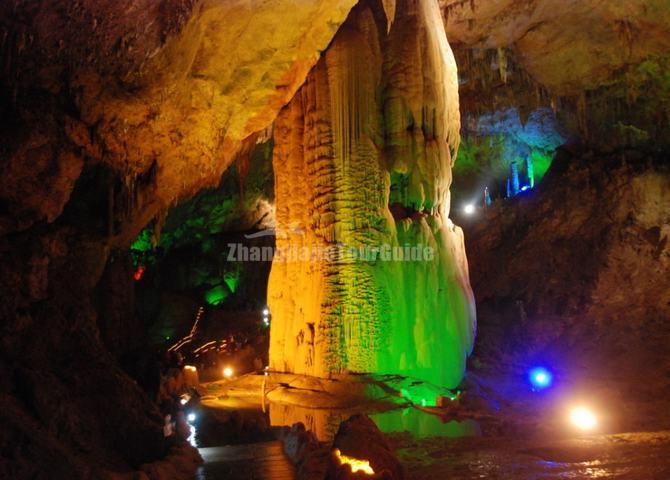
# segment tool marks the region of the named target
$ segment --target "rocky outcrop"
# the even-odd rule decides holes
[[[388,34],[385,13],[380,2],[363,2],[356,7],[302,87],[276,120],[274,158],[279,258],[274,258],[267,299],[272,315],[270,367],[275,370],[319,376],[352,372],[399,373],[451,387],[457,386],[474,339],[474,312],[461,231],[448,220],[451,168],[457,151],[459,122],[456,70],[436,2],[415,0],[397,2],[396,13]],[[414,247],[414,254],[401,253],[389,256],[392,248]]]
[[[637,0],[626,2],[610,2],[571,0],[441,0],[447,33],[453,44],[461,43],[471,47],[499,49],[512,48],[517,54],[524,69],[538,82],[558,95],[575,95],[610,83],[612,76],[625,66],[638,64],[651,55],[666,53],[670,47],[670,13],[664,0]],[[499,69],[504,69],[504,64],[499,64]]]
[[[369,417],[359,414],[342,421],[332,442],[319,442],[311,431],[305,429],[305,424],[295,422],[290,429],[286,427],[282,433],[282,441],[285,454],[296,467],[298,480],[347,480],[351,479],[390,480],[401,480],[405,478],[405,470],[396,456],[394,449],[384,435]]]
[[[338,454],[368,462],[374,473],[368,477],[375,479],[402,480],[406,477],[404,469],[395,455],[393,448],[372,420],[365,415],[355,415],[341,424],[333,442],[333,448],[337,449],[335,455],[336,459]],[[327,480],[342,480],[352,478],[360,478],[360,475],[352,475],[349,471],[356,474],[351,467],[335,459],[331,464]]]
[[[573,381],[592,378],[612,378],[627,386],[626,396],[641,411],[652,401],[664,399],[670,367],[665,354],[670,335],[667,319],[670,314],[670,291],[666,283],[670,268],[670,218],[667,207],[670,203],[669,172],[662,158],[631,151],[604,156],[582,151],[562,149],[552,168],[537,191],[493,206],[481,221],[466,227],[473,287],[476,291],[481,333],[476,355],[494,370],[500,365],[531,365],[535,362],[552,365],[558,371],[569,371]]]
[[[98,160],[111,167],[123,184],[110,188],[126,191],[128,199],[108,206],[116,217],[125,212],[122,224],[108,232],[121,244],[131,238],[160,210],[168,207],[175,199],[195,193],[204,186],[215,185],[242,145],[244,139],[268,126],[297,89],[356,1],[352,0],[275,4],[271,10],[244,2],[169,0],[158,2],[136,0],[124,2],[83,2],[67,7],[6,2],[0,8],[3,66],[2,117],[12,118],[11,130],[3,132],[3,156],[2,195],[13,215],[3,213],[0,224],[5,232],[25,229],[37,220],[52,222],[61,212],[83,168]],[[27,161],[37,166],[27,176],[23,167]],[[38,171],[42,181],[30,181]]]
[[[670,13],[665,2],[658,0],[639,0],[623,2],[542,0],[442,0],[445,26],[459,69],[461,111],[463,116],[462,148],[456,166],[453,196],[462,208],[463,203],[482,202],[486,185],[494,198],[507,196],[505,181],[511,176],[511,162],[517,162],[520,170],[528,163],[534,163],[536,181],[551,162],[553,152],[544,152],[533,147],[529,156],[523,150],[509,151],[510,137],[517,128],[511,124],[502,131],[485,133],[478,127],[489,119],[507,116],[511,112],[518,112],[519,124],[524,127],[540,112],[553,112],[558,133],[565,138],[578,137],[599,151],[615,151],[623,148],[648,149],[669,147],[670,76]],[[540,136],[548,140],[555,136],[545,132]]]

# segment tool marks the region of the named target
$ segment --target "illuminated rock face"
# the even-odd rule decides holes
[[[271,369],[320,376],[351,372],[398,373],[453,387],[460,381],[474,337],[475,317],[461,230],[448,219],[451,170],[458,146],[460,125],[456,68],[435,0],[405,0],[397,2],[394,19],[387,23],[386,14],[394,9],[375,1],[362,2],[353,11],[292,101],[281,112],[275,124],[274,166],[276,178],[277,245],[284,253],[306,247],[312,252],[332,251],[337,245],[359,248],[419,246],[412,261],[357,260],[347,255],[325,257],[315,261],[285,261],[276,258],[272,268],[268,296],[273,318],[270,353]]]

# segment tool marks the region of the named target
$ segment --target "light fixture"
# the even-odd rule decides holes
[[[197,418],[196,414],[192,412],[187,415],[187,421],[190,423],[194,423]]]
[[[224,377],[229,378],[233,376],[233,369],[230,367],[226,367],[223,369],[223,373]]]
[[[468,204],[464,206],[463,211],[466,215],[471,215],[475,213],[475,206],[472,204]]]
[[[339,449],[334,449],[334,454],[341,466],[347,464],[350,468],[352,473],[362,472],[367,475],[374,475],[375,473],[368,460],[363,460],[348,456],[342,454]]]
[[[529,372],[529,380],[534,390],[541,390],[547,388],[551,386],[553,380],[553,376],[551,372],[547,369],[543,367],[534,367]]]
[[[262,313],[264,316],[268,316],[269,314],[270,313],[268,308],[267,307],[263,309]]]
[[[570,419],[573,425],[579,429],[583,431],[591,430],[597,426],[597,418],[595,414],[590,410],[585,407],[582,406],[574,408],[570,411]]]

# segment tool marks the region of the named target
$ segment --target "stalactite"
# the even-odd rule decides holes
[[[382,2],[387,21],[387,29],[386,33],[389,33],[395,17],[396,7],[396,0],[382,0]]]
[[[586,92],[582,92],[578,97],[576,106],[578,125],[579,130],[585,139],[589,138],[588,118],[587,107],[587,101]]]
[[[503,83],[507,84],[508,76],[508,72],[507,67],[508,67],[506,54],[503,48],[499,47],[497,50],[497,60],[500,77]]]

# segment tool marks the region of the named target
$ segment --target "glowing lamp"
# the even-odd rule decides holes
[[[268,316],[269,314],[270,313],[268,308],[264,308],[262,312],[264,316]]]
[[[570,415],[570,420],[573,425],[579,429],[583,431],[591,430],[597,426],[597,418],[594,413],[585,407],[578,407],[571,410]]]
[[[229,378],[233,376],[233,369],[229,367],[225,367],[223,370],[223,373],[224,377]]]
[[[472,204],[468,204],[464,206],[463,211],[466,215],[471,215],[475,213],[475,206]]]
[[[537,367],[530,370],[529,375],[529,380],[534,390],[541,390],[547,388],[551,386],[553,380],[553,376],[550,371],[543,367]]]
[[[197,418],[196,414],[191,412],[187,416],[187,421],[190,423],[194,423]]]
[[[341,466],[347,464],[351,469],[352,473],[362,472],[368,475],[373,475],[375,473],[368,460],[362,460],[351,457],[341,454],[340,449],[334,449],[334,453]]]
[[[141,280],[144,273],[146,269],[145,266],[141,265],[139,265],[135,271],[133,275],[135,281],[137,281]]]

